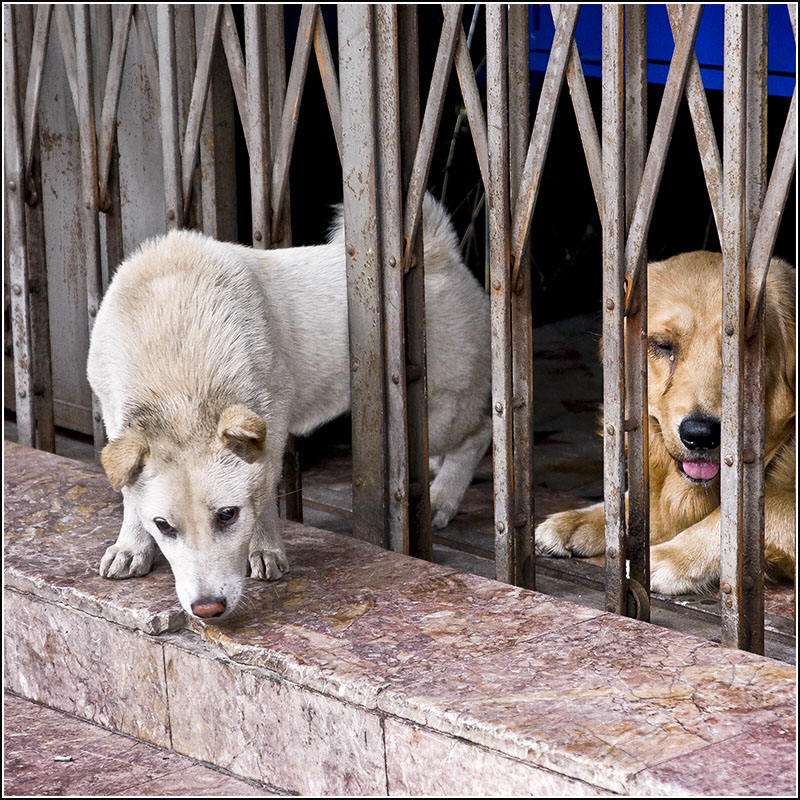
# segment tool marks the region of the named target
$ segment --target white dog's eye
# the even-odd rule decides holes
[[[177,532],[176,530],[166,519],[158,517],[153,519],[154,524],[157,526],[160,531],[166,535],[170,535],[174,536]]]
[[[239,510],[238,507],[225,507],[217,510],[216,515],[219,522],[224,523],[231,523],[238,515]]]

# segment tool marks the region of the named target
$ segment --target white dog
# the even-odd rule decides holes
[[[151,568],[156,542],[172,566],[179,600],[187,613],[203,618],[230,616],[240,599],[246,573],[261,579],[278,578],[289,568],[278,525],[276,492],[287,435],[303,435],[348,410],[351,401],[344,236],[341,224],[328,245],[266,251],[220,242],[195,232],[174,232],[147,242],[118,268],[98,313],[88,356],[88,379],[100,402],[109,442],[101,459],[112,486],[124,494],[124,516],[119,536],[100,561],[100,575],[121,579],[146,574]],[[444,209],[428,196],[424,206],[425,283],[427,318],[429,432],[431,460],[441,465],[431,487],[432,523],[439,528],[450,522],[491,439],[488,299],[460,259],[455,233]]]

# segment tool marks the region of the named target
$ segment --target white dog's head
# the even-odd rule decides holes
[[[188,423],[180,426],[169,424],[158,414],[142,412],[102,451],[101,461],[112,486],[124,493],[126,506],[131,505],[144,529],[152,536],[172,567],[178,597],[183,608],[197,618],[222,618],[233,612],[241,596],[244,579],[247,573],[249,545],[270,493],[265,452],[266,425],[262,418],[244,406],[232,405],[222,411],[215,426]]]

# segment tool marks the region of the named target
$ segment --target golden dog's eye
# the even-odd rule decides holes
[[[649,348],[652,355],[657,358],[667,358],[671,361],[674,361],[675,357],[675,352],[673,344],[669,340],[659,339],[651,339],[649,342]]]
[[[225,507],[220,509],[216,513],[217,519],[222,523],[231,523],[238,515],[239,510],[238,507]]]
[[[166,535],[173,536],[178,532],[176,530],[166,519],[158,517],[153,520],[154,523],[160,531]]]

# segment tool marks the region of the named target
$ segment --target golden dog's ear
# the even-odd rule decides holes
[[[134,482],[144,463],[145,458],[149,452],[147,441],[142,432],[132,428],[125,428],[119,437],[109,442],[101,452],[101,462],[112,487],[116,491],[120,491],[122,487]]]
[[[217,433],[222,443],[250,464],[263,455],[264,445],[266,434],[266,423],[259,415],[242,405],[234,405],[226,408],[220,416],[217,429]]]

